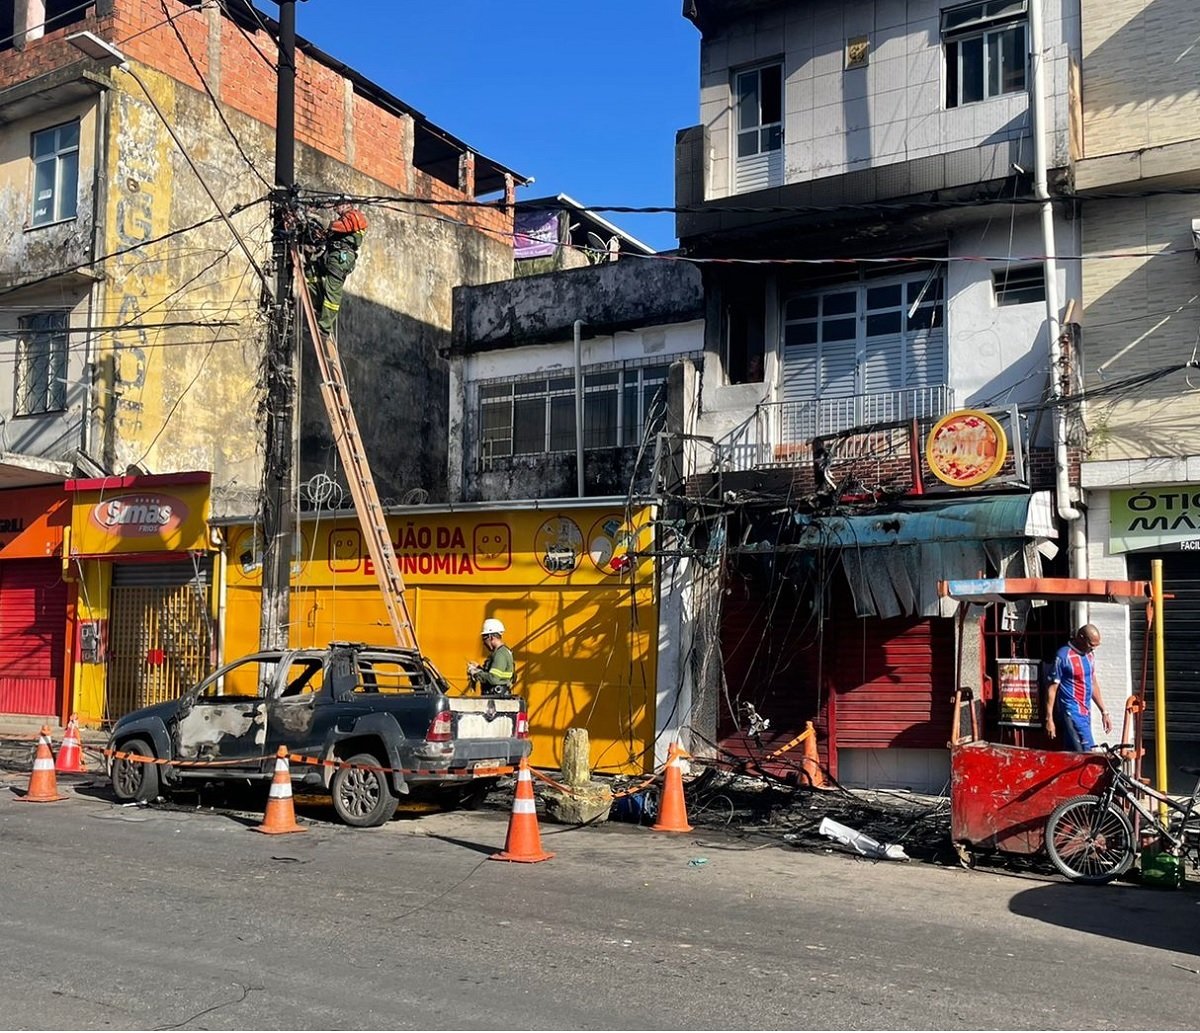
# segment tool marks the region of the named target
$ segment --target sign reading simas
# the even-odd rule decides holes
[[[1175,486],[1110,492],[1110,551],[1117,553],[1151,550],[1158,551],[1185,551],[1200,550],[1200,491],[1190,486]]]
[[[188,508],[180,498],[160,493],[139,493],[104,499],[93,507],[90,514],[90,521],[95,527],[109,535],[124,538],[167,537],[184,523],[188,515]]]

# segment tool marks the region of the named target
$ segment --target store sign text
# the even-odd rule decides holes
[[[188,509],[183,501],[173,496],[157,493],[143,493],[106,499],[94,506],[90,514],[91,523],[106,534],[122,538],[165,537],[178,529],[188,517]]]

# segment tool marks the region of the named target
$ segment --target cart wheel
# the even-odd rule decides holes
[[[976,855],[970,848],[960,843],[954,843],[953,846],[958,857],[959,863],[964,869],[973,870],[976,866]]]

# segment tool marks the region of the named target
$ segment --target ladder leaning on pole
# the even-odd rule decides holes
[[[392,628],[399,646],[417,648],[416,636],[404,597],[405,586],[352,407],[342,365],[334,337],[324,335],[319,328],[305,280],[303,261],[298,248],[292,247],[292,256],[299,300],[315,349],[321,377],[321,392],[341,460],[343,464],[361,527],[384,599]]]

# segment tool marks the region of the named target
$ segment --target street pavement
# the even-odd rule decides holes
[[[0,836],[4,857],[0,939],[0,1027],[42,1029],[293,1029],[326,1028],[424,1029],[993,1028],[1194,1029],[1200,980],[1200,894],[1119,885],[1087,889],[1052,878],[860,859],[708,831],[672,836],[618,823],[579,829],[541,824],[543,845],[558,855],[542,865],[510,865],[485,859],[505,841],[504,811],[404,814],[379,830],[354,830],[335,824],[327,805],[300,806],[307,833],[269,838],[249,831],[262,814],[200,806],[192,793],[170,808],[117,806],[101,777],[59,777],[67,801],[42,805],[17,802],[28,775],[0,772]]]

